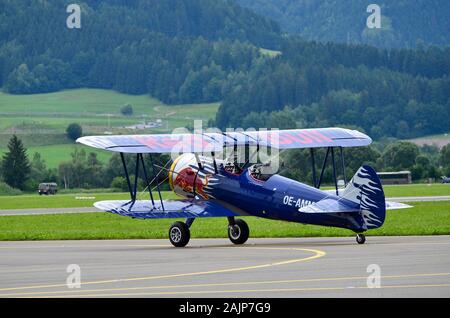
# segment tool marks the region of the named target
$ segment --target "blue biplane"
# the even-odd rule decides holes
[[[346,181],[343,147],[357,147],[369,145],[372,141],[367,135],[354,130],[339,128],[324,128],[320,129],[307,129],[214,133],[93,136],[79,138],[77,142],[93,147],[120,153],[131,198],[127,201],[96,201],[95,206],[102,210],[128,217],[144,219],[167,218],[185,218],[185,222],[174,222],[169,229],[169,239],[175,247],[185,247],[190,239],[190,227],[196,218],[209,217],[226,217],[228,221],[228,237],[235,244],[242,244],[247,241],[250,231],[245,221],[235,217],[244,216],[254,216],[270,219],[350,229],[356,233],[357,244],[365,243],[364,231],[381,227],[384,223],[386,209],[396,209],[410,207],[404,204],[386,201],[381,183],[374,169],[368,166],[361,166],[350,181]],[[236,151],[238,147],[255,148],[253,155],[263,147],[280,150],[306,148],[310,149],[313,179],[312,186],[278,175],[265,163],[250,164],[249,158],[242,164],[236,161]],[[184,199],[178,200],[162,200],[158,176],[165,168],[154,163],[152,153],[173,153],[174,149],[181,153],[172,163],[168,173],[169,184],[172,190]],[[332,164],[335,190],[324,191],[320,188],[328,161]],[[134,182],[131,182],[124,158],[125,154],[134,154],[136,158]],[[139,172],[149,191],[149,200],[137,200]],[[320,172],[316,171],[315,148],[325,148],[326,152]],[[218,160],[216,154],[232,146],[233,160]],[[336,170],[338,165],[343,172],[345,188],[338,189]],[[153,173],[151,181],[143,156],[149,155]],[[155,179],[158,199],[152,189]],[[340,155],[340,164],[336,164],[336,155]]]

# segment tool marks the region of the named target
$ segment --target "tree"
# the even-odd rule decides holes
[[[402,141],[401,141],[388,145],[382,155],[382,159],[384,167],[390,169],[398,170],[407,169],[411,169],[415,165],[417,156],[419,155],[419,147],[413,143]]]
[[[75,123],[73,123],[69,125],[66,130],[67,135],[70,139],[74,141],[78,138],[82,136],[82,128],[79,124]]]
[[[110,187],[115,189],[119,189],[123,191],[128,191],[128,186],[127,182],[125,178],[121,176],[116,176],[112,181],[110,185]]]
[[[250,128],[267,128],[266,125],[266,121],[267,113],[260,113],[252,112],[248,114],[243,118],[242,123],[243,128],[247,129]]]
[[[450,144],[446,144],[441,150],[440,155],[440,162],[443,167],[450,165]]]
[[[102,162],[99,161],[96,154],[92,152],[88,154],[82,149],[78,148],[74,148],[74,150],[71,154],[72,160],[67,162],[60,163],[58,171],[60,180],[65,184],[65,188],[88,188],[109,186],[110,182],[111,181],[104,177],[105,173]]]
[[[133,115],[133,108],[131,104],[127,104],[123,106],[120,111],[121,111],[122,114],[126,116],[130,116]]]
[[[344,148],[344,154],[346,169],[346,175],[349,180],[363,164],[368,165],[376,168],[376,163],[380,156],[379,152],[373,145],[365,147],[356,147]]]
[[[57,178],[51,170],[47,168],[46,164],[44,159],[42,159],[41,154],[37,152],[35,152],[32,159],[30,163],[30,170],[29,179],[25,187],[30,190],[34,190],[38,188],[39,183],[44,182],[56,182]]]
[[[67,189],[71,187],[72,177],[73,176],[72,171],[72,163],[70,162],[63,162],[59,164],[58,170],[59,178],[63,181],[64,185],[64,188]]]
[[[14,188],[17,188],[22,190],[25,188],[25,184],[29,177],[30,170],[30,166],[26,151],[21,140],[15,135],[13,135],[8,144],[8,152],[4,154],[2,162],[3,180],[9,185]]]

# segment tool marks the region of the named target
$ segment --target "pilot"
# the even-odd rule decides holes
[[[224,167],[225,170],[230,173],[235,174],[239,174],[243,171],[242,170],[236,162],[228,161],[227,161]]]
[[[248,168],[252,177],[258,180],[265,181],[267,180],[273,175],[271,167],[271,162],[267,162],[269,163],[263,163],[255,164]]]

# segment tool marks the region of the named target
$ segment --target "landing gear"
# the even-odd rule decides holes
[[[172,224],[169,230],[169,239],[172,244],[176,247],[183,247],[187,245],[190,239],[190,232],[189,227],[186,223],[178,221]]]
[[[228,232],[228,236],[231,242],[235,244],[244,244],[247,240],[249,237],[249,228],[245,221],[244,221],[240,219],[234,220],[234,218],[229,218]]]
[[[356,236],[356,240],[358,244],[364,244],[366,240],[365,235],[363,234],[357,234]]]

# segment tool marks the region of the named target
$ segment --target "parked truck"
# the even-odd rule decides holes
[[[57,184],[55,183],[40,183],[39,186],[38,191],[39,195],[43,195],[43,194],[47,195],[51,194],[53,195],[57,193]]]

